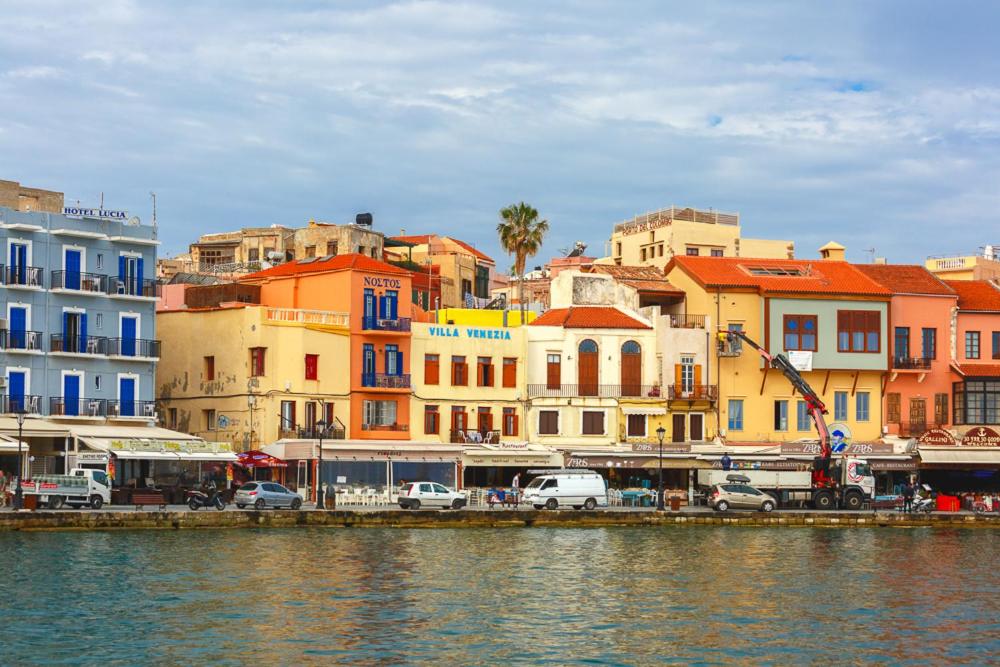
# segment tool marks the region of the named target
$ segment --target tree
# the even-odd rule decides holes
[[[525,321],[526,305],[524,296],[525,266],[527,259],[538,252],[549,226],[547,220],[539,220],[538,210],[523,202],[502,208],[499,213],[501,221],[496,228],[501,245],[506,251],[514,256],[514,271],[519,281],[519,299],[521,311],[521,323]]]

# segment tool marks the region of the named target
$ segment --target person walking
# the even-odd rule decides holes
[[[724,471],[728,471],[732,469],[732,460],[726,451],[721,458],[720,463]]]
[[[9,483],[9,479],[4,471],[0,468],[0,508],[7,506],[7,498]]]
[[[903,506],[903,512],[911,512],[913,508],[913,501],[915,492],[913,483],[908,482],[903,485],[902,493],[904,501]]]

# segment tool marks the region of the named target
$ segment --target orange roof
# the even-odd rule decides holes
[[[424,235],[394,236],[389,238],[392,240],[418,245],[426,244],[429,242],[433,235],[426,234]]]
[[[429,244],[432,239],[436,238],[448,240],[462,248],[477,258],[486,261],[493,263],[494,261],[491,257],[481,252],[471,245],[465,242],[450,236],[439,236],[435,234],[425,234],[423,235],[416,235],[398,236],[390,237],[392,240],[415,245],[420,245]]]
[[[375,272],[386,274],[409,275],[409,271],[400,268],[364,255],[354,253],[335,256],[329,259],[310,259],[299,260],[282,264],[242,277],[240,281],[250,281],[259,279],[348,270]]]
[[[848,263],[843,261],[734,258],[678,255],[672,258],[665,269],[667,274],[675,265],[683,270],[703,286],[709,288],[745,288],[767,293],[831,294],[886,297],[890,296],[891,292]]]
[[[1000,290],[989,281],[981,280],[962,281],[958,280],[947,280],[943,281],[959,295],[958,304],[960,310],[969,311],[1000,312]]]
[[[962,375],[969,377],[1000,377],[1000,365],[996,364],[960,364],[958,367]]]
[[[600,306],[580,306],[571,308],[550,309],[530,323],[531,326],[561,326],[565,328],[631,329],[651,329],[652,327],[630,316],[614,307]]]
[[[453,237],[446,237],[465,249],[479,259],[491,262],[495,261],[489,256],[483,253],[467,243]]]
[[[589,267],[589,272],[610,275],[617,281],[628,285],[642,292],[655,292],[683,296],[684,292],[670,283],[660,269],[649,266],[625,266],[596,264]]]
[[[868,264],[854,264],[855,268],[895,294],[909,294],[955,296],[955,292],[941,280],[928,271],[925,267],[917,265]]]

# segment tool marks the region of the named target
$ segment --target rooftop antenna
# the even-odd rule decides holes
[[[104,203],[104,194],[102,191],[100,194],[100,203],[99,208],[102,209],[103,209]]]
[[[872,247],[863,251],[866,252],[870,254],[871,256],[869,263],[874,263],[875,261],[876,247]]]
[[[156,193],[150,190],[150,194],[152,201],[152,219],[153,235],[153,239],[156,239],[157,229],[157,222],[156,199]]]

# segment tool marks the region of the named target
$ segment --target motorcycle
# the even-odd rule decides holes
[[[1000,512],[1000,503],[997,502],[997,499],[991,496],[985,496],[987,497],[973,501],[973,511],[977,514],[984,514],[990,512]]]
[[[192,511],[196,511],[201,507],[209,507],[213,506],[220,511],[224,510],[226,506],[221,494],[214,486],[208,488],[208,493],[200,490],[191,490],[187,492],[188,502],[187,504]]]
[[[923,493],[926,495],[919,495],[913,498],[912,512],[916,513],[920,512],[929,513],[933,511],[936,507],[936,500],[935,495],[929,486],[925,484],[923,486]]]

